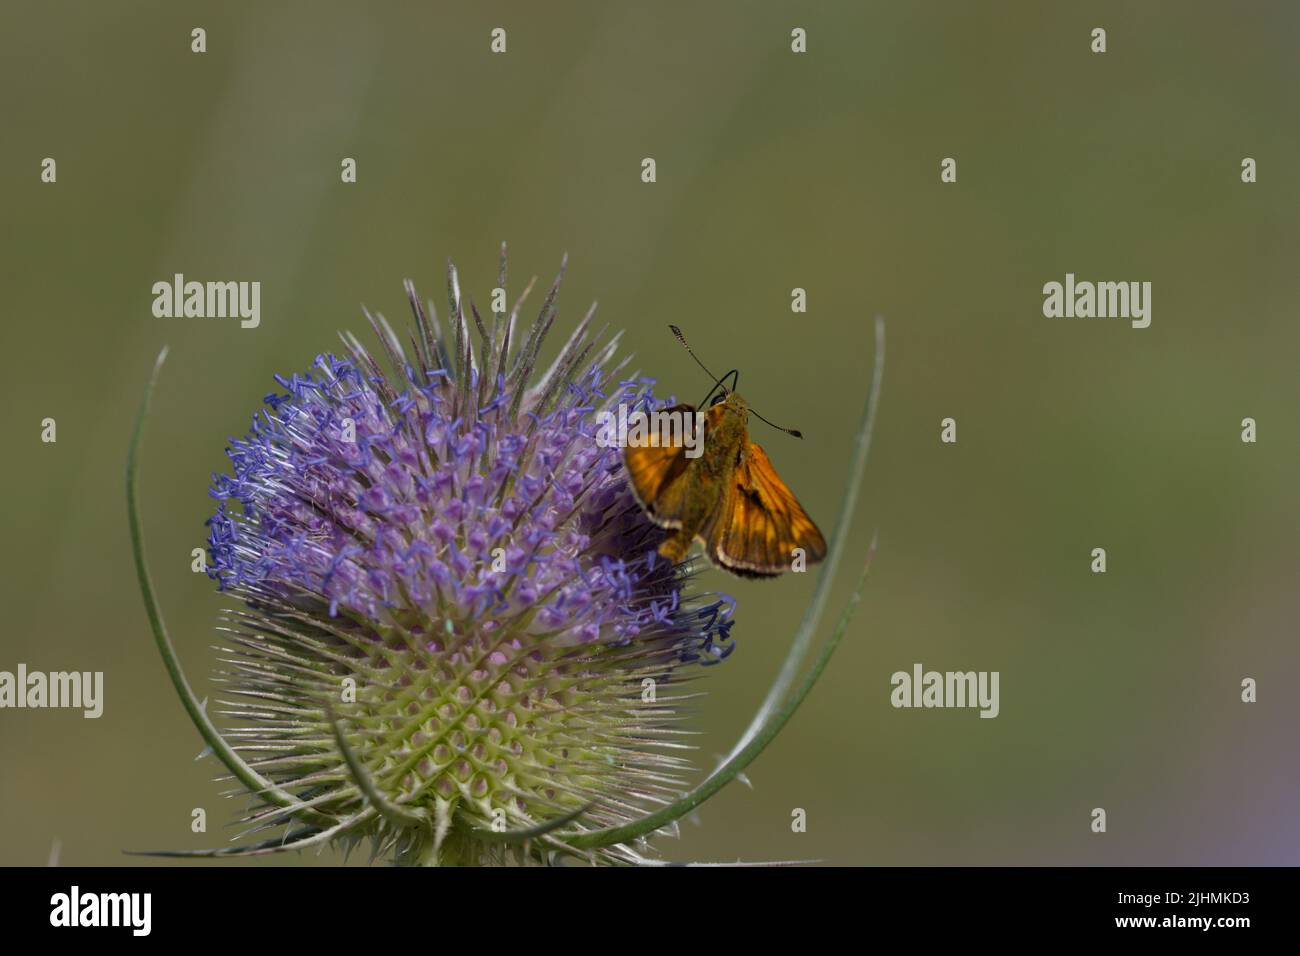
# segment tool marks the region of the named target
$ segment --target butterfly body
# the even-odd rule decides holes
[[[827,550],[823,536],[775,471],[762,448],[748,439],[749,404],[739,395],[730,392],[705,412],[703,447],[698,457],[690,458],[681,444],[673,444],[653,432],[645,445],[625,447],[624,458],[630,485],[637,500],[653,522],[669,531],[657,552],[674,563],[684,559],[694,542],[700,542],[711,562],[741,576],[773,576],[821,559]],[[666,411],[695,418],[695,408],[680,404]]]
[[[659,548],[659,554],[676,563],[684,559],[696,537],[707,543],[708,532],[718,509],[716,505],[724,499],[747,450],[748,407],[742,398],[734,393],[716,406],[707,415],[705,427],[707,437],[700,457],[690,464],[680,479],[685,483],[681,514],[674,524],[664,524],[673,530]]]

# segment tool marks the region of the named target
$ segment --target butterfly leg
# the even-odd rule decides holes
[[[678,563],[682,561],[690,549],[694,536],[691,532],[685,529],[677,529],[670,532],[660,545],[658,549],[658,554],[673,563]]]

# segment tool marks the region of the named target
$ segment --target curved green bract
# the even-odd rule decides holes
[[[135,564],[142,596],[156,643],[168,673],[187,713],[212,752],[248,790],[279,806],[291,809],[304,822],[323,828],[332,828],[341,823],[338,819],[308,807],[298,798],[264,777],[246,763],[223,738],[207,714],[184,674],[158,605],[146,559],[138,496],[138,463],[145,422],[158,375],[168,352],[165,346],[158,356],[149,379],[135,424],[127,460],[126,488],[129,525]]]
[[[431,823],[428,813],[421,808],[405,808],[397,805],[380,793],[371,776],[359,759],[348,740],[337,717],[327,703],[326,715],[336,742],[350,773],[371,805],[382,816],[397,828],[429,827]]]
[[[576,849],[586,849],[631,841],[675,821],[701,804],[728,783],[762,752],[784,727],[797,710],[825,669],[857,607],[875,549],[874,540],[854,591],[830,637],[806,675],[786,702],[772,711],[761,729],[717,771],[683,797],[658,811],[628,825],[574,835],[558,835],[566,844]]]
[[[497,831],[480,827],[473,827],[470,831],[476,839],[486,842],[497,842],[511,844],[523,843],[535,839],[539,839],[576,820],[591,809],[593,804],[588,803],[561,816],[543,822],[529,828],[510,831]]]
[[[848,538],[848,534],[870,448],[883,374],[885,351],[884,319],[875,319],[875,357],[872,379],[855,443],[846,490],[827,559],[821,571],[814,595],[777,677],[747,729],[720,765],[700,784],[670,804],[632,823],[578,834],[556,835],[574,849],[587,849],[623,843],[643,837],[689,813],[732,780],[771,742],[798,708],[825,667],[860,599],[860,591],[870,564],[870,553],[859,583],[828,642],[807,675],[791,695],[787,693],[803,667]]]

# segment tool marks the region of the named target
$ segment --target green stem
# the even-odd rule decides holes
[[[809,673],[791,697],[788,691],[803,667],[830,591],[837,567],[845,548],[870,448],[883,376],[885,353],[884,319],[875,319],[875,357],[872,378],[849,469],[847,486],[827,559],[822,569],[814,595],[777,677],[747,729],[718,767],[700,784],[665,807],[628,824],[578,834],[556,835],[570,846],[580,849],[608,846],[637,839],[683,817],[735,778],[772,741],[796,710],[822,672],[860,598],[860,590],[868,569],[871,557],[834,633]]]

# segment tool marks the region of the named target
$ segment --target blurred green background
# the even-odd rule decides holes
[[[592,300],[661,387],[694,400],[708,385],[664,329],[675,321],[714,368],[740,367],[742,392],[768,417],[803,428],[805,442],[754,432],[821,526],[832,528],[871,364],[871,317],[888,317],[888,360],[877,438],[832,616],[875,529],[881,544],[864,603],[831,668],[796,719],[751,769],[659,848],[674,860],[807,859],[869,864],[1300,863],[1297,430],[1300,10],[1292,3],[856,3],[448,3],[5,3],[0,18],[3,347],[4,624],[0,668],[104,670],[107,711],[96,722],[69,711],[0,711],[0,863],[44,863],[56,839],[65,864],[122,864],[121,849],[217,845],[233,813],[154,653],[131,565],[122,488],[126,443],[148,369],[163,342],[172,346],[145,444],[143,494],[154,575],[190,676],[206,695],[218,595],[188,567],[211,507],[206,486],[273,382],[364,327],[359,303],[405,320],[404,277],[441,302],[447,256],[481,305],[494,284],[498,242],[511,243],[511,295],[570,255],[559,328],[570,328]],[[701,767],[736,739],[773,677],[815,583],[813,574],[753,583],[710,571],[704,582],[738,597],[738,652],[710,674],[699,718]],[[889,676],[912,666],[1001,671],[1001,715],[892,709]],[[1041,286],[1069,271],[1082,279],[1152,281],[1153,324],[1043,318]],[[262,281],[262,323],[152,317],[151,285],[172,276]],[[1108,549],[1108,574],[1089,573],[1091,548]],[[489,30],[507,28],[508,53],[489,53]],[[958,183],[939,183],[941,158],[957,158]],[[190,833],[191,808],[207,808],[209,833]],[[359,183],[340,183],[340,160],[357,158]],[[958,444],[940,444],[939,421],[957,419]],[[1243,156],[1259,161],[1259,183],[1240,183]],[[1108,53],[1089,52],[1092,27],[1108,29]],[[1107,808],[1108,833],[1089,832],[1091,808]],[[808,289],[808,314],[790,313],[792,288]],[[1259,680],[1259,703],[1239,702],[1245,676]],[[192,27],[207,28],[208,53],[190,53]],[[1258,419],[1258,444],[1239,441],[1244,416]],[[38,181],[45,156],[58,160],[58,184]],[[808,54],[789,51],[794,26],[808,30]],[[58,443],[40,443],[42,418],[57,419]],[[645,156],[658,161],[658,183],[639,181]],[[807,810],[807,833],[791,832],[792,809]]]

